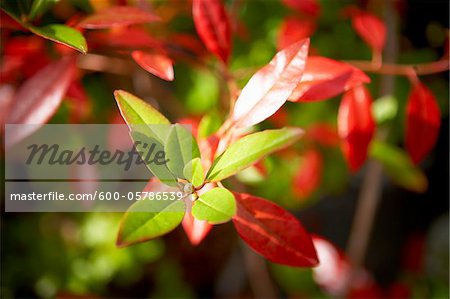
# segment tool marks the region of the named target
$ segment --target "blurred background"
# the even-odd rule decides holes
[[[305,160],[308,144],[298,144],[294,151],[271,156],[238,176],[249,192],[276,202],[296,215],[310,232],[323,238],[319,252],[323,266],[318,270],[293,268],[270,263],[256,255],[240,241],[231,223],[216,225],[200,245],[191,246],[181,226],[163,238],[122,249],[114,247],[121,213],[1,213],[1,293],[3,298],[250,298],[258,297],[299,298],[330,298],[339,296],[335,289],[343,283],[348,272],[344,253],[354,230],[353,221],[368,165],[352,176],[338,147],[318,146],[323,162],[317,185],[305,194],[297,190],[293,178]],[[413,171],[400,165],[393,177],[383,173],[381,193],[363,264],[367,283],[360,287],[355,285],[348,298],[449,298],[449,173],[448,72],[420,77],[436,96],[442,112],[442,124],[437,145],[425,161]],[[117,31],[106,34],[102,31],[87,33],[90,54],[78,60],[79,88],[65,100],[50,123],[121,123],[113,96],[114,89],[125,89],[148,101],[171,119],[196,124],[206,115],[211,123],[219,125],[226,115],[222,99],[226,95],[222,81],[214,71],[215,63],[196,36],[189,1],[129,1],[149,5],[163,21],[145,26],[150,41],[163,41],[180,54],[175,59],[175,81],[166,82],[140,69],[123,51],[139,42],[148,42],[139,35]],[[265,65],[276,53],[284,20],[291,18],[305,22],[305,35],[311,35],[311,53],[339,60],[371,60],[371,51],[357,35],[343,12],[351,4],[389,20],[388,45],[385,58],[391,62],[413,64],[435,61],[448,54],[449,1],[380,1],[321,0],[319,16],[297,13],[278,0],[225,1],[232,17],[234,46],[230,66],[241,88],[259,67]],[[30,34],[1,28],[2,70],[10,57],[21,55],[27,58],[26,68],[11,74],[2,72],[2,85],[17,86],[53,58],[67,50]],[[386,134],[386,144],[400,148],[403,144],[406,99],[410,89],[408,78],[368,74],[373,82],[368,85],[375,100],[388,92],[395,100],[395,107],[379,121],[379,129]],[[340,97],[331,100],[311,103],[287,103],[280,112],[262,124],[261,128],[278,127],[286,124],[309,128],[320,122],[335,128]],[[114,0],[60,0],[38,20],[40,24],[62,23],[115,4]],[[99,63],[99,57],[114,59]],[[405,182],[401,177],[414,176]]]

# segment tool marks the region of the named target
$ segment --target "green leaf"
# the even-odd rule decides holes
[[[382,142],[375,140],[371,142],[370,153],[371,157],[381,162],[386,172],[395,183],[409,190],[417,192],[424,192],[427,188],[428,183],[426,177],[421,170],[414,166],[408,155],[403,150]]]
[[[231,192],[224,188],[214,188],[201,195],[195,202],[192,208],[192,213],[194,217],[200,220],[205,220],[213,224],[223,223],[228,221],[235,215],[236,211],[236,204],[234,196]]]
[[[83,53],[87,53],[87,44],[85,39],[82,34],[78,31],[70,27],[64,25],[58,24],[53,24],[41,27],[28,26],[28,29],[34,33],[42,37],[53,41],[59,43],[63,44],[79,51]]]
[[[133,244],[150,240],[165,234],[176,228],[181,222],[184,216],[185,210],[185,204],[183,200],[159,201],[146,199],[137,202],[132,205],[125,214],[121,221],[117,242],[116,244],[121,247],[128,246]]]
[[[156,137],[150,136],[142,132],[136,131],[132,131],[131,134],[133,139],[135,143],[136,148],[147,167],[152,173],[155,176],[163,183],[167,185],[173,186],[177,185],[177,180],[167,166],[168,161],[162,144]]]
[[[394,96],[390,95],[388,95],[380,98],[375,101],[372,105],[372,109],[374,117],[378,125],[386,122],[394,118],[397,114],[398,108],[398,104],[397,100]]]
[[[235,143],[230,146],[225,152],[214,161],[213,165],[209,171],[206,180],[208,181],[215,182],[220,181],[228,177],[233,175],[251,165],[268,154],[286,147],[297,141],[303,134],[303,130],[296,128],[282,128],[284,129],[272,130],[268,130],[245,136]]]
[[[60,0],[34,0],[28,16],[31,19],[35,19],[35,18],[40,16],[44,13],[52,6]]]
[[[153,136],[157,136],[162,142],[166,139],[168,127],[165,131],[163,126],[149,126],[147,129],[145,125],[168,125],[170,124],[169,120],[149,104],[137,97],[123,90],[116,90],[114,93],[115,98],[122,116],[131,129],[136,129],[140,131],[146,131]]]
[[[168,168],[179,178],[185,178],[183,171],[185,166],[194,158],[200,157],[200,154],[198,146],[195,140],[190,131],[185,128],[182,125],[176,124],[172,126],[172,127],[166,140],[165,146],[164,146],[167,156],[169,160],[167,164]]]
[[[202,185],[204,181],[204,170],[202,164],[201,159],[197,157],[190,161],[184,168],[183,173],[185,178],[191,182],[194,187],[198,187]]]

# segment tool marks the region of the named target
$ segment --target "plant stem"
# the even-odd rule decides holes
[[[384,63],[378,66],[370,61],[345,61],[348,63],[358,68],[363,71],[368,72],[388,75],[392,75],[409,76],[413,70],[418,75],[428,75],[446,71],[450,70],[449,69],[449,60],[440,60],[434,62],[421,64],[409,65],[405,65]]]
[[[378,64],[373,61],[363,60],[356,60],[342,61],[354,66],[365,72],[386,75],[410,76],[412,71],[419,75],[430,75],[442,72],[448,71],[450,68],[449,64],[450,62],[448,59],[443,59],[436,61],[427,63],[417,64],[404,64],[384,63]],[[261,67],[253,67],[249,68],[241,69],[235,72],[235,78],[241,78],[246,77],[252,74],[257,71]]]
[[[382,187],[383,169],[381,164],[375,160],[369,160],[366,171],[364,175],[363,182],[359,196],[355,213],[355,217],[352,226],[347,247],[347,254],[351,264],[351,268],[344,287],[342,291],[342,296],[347,296],[351,290],[360,272],[364,267],[364,263],[377,210],[382,194]],[[390,2],[385,4],[386,22],[388,29],[392,34],[388,37],[386,51],[384,56],[387,61],[393,62],[397,59],[398,49],[398,41],[396,36],[397,30],[397,23],[395,11]],[[383,74],[390,74],[382,77],[381,87],[380,91],[381,95],[388,95],[393,93],[395,87],[395,83],[393,75],[399,75],[400,70],[404,70],[406,76],[411,76],[411,68],[404,69],[394,64],[383,64],[383,68],[387,65],[394,66],[392,69],[398,73],[387,72]],[[388,132],[386,128],[377,132],[377,139],[382,140],[386,139]],[[373,64],[366,67],[374,67]]]

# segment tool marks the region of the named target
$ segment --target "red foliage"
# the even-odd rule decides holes
[[[195,26],[199,36],[202,40],[208,50],[215,55],[226,64],[230,56],[232,48],[231,33],[230,22],[224,7],[220,0],[193,0],[193,17]]]
[[[233,218],[234,226],[241,237],[249,246],[272,262],[299,267],[310,267],[318,264],[317,256],[311,238],[298,220],[291,214],[270,201],[247,194],[234,193],[237,203],[238,208],[237,213]]]
[[[366,160],[369,145],[375,130],[375,125],[372,113],[372,99],[370,94],[366,87],[362,86],[359,86],[349,91],[344,95],[339,108],[338,119],[338,133],[342,140],[342,146],[344,155],[348,163],[350,170],[354,172],[358,170]]]
[[[311,149],[304,153],[302,157],[302,161],[300,166],[298,169],[293,181],[293,189],[294,193],[298,199],[303,199],[309,197],[317,188],[320,184],[321,179],[322,175],[323,162],[321,154],[317,150]]]
[[[426,86],[421,83],[416,83],[409,96],[407,106],[406,129],[406,148],[414,163],[420,163],[431,150],[434,146],[437,140],[440,126],[440,110],[433,94]]]

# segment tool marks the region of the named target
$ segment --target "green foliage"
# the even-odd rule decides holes
[[[192,209],[192,213],[194,217],[200,220],[205,220],[211,223],[216,224],[226,222],[230,220],[234,216],[236,212],[236,204],[234,196],[231,192],[224,188],[214,188],[199,196],[194,205]]]
[[[180,224],[184,216],[185,205],[183,201],[155,201],[146,199],[134,203],[128,210],[122,219],[119,232],[117,243],[118,246],[127,246],[132,244],[150,240],[170,232]]]
[[[204,171],[201,160],[199,157],[192,159],[189,163],[186,164],[183,170],[184,177],[191,182],[194,187],[198,187],[202,185],[204,181]]]
[[[167,166],[172,173],[178,178],[186,178],[183,172],[184,168],[192,159],[201,157],[198,146],[190,131],[189,131],[180,124],[173,125],[165,143],[164,148],[166,154],[168,159]]]
[[[282,128],[284,129],[272,130],[268,130],[248,135],[240,139],[229,147],[224,153],[215,160],[213,165],[209,171],[206,180],[208,181],[215,182],[220,181],[239,172],[257,161],[267,155],[290,145],[299,140],[303,133],[301,130],[292,128]]]

